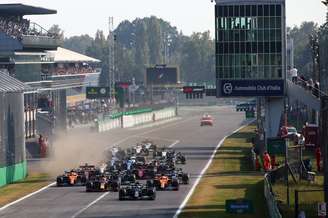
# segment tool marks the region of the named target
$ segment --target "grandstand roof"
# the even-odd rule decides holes
[[[45,8],[32,6],[28,5],[20,4],[0,4],[0,15],[22,15],[20,16],[27,15],[36,15],[51,14],[55,14],[58,12],[55,10],[47,9]]]
[[[0,72],[0,92],[8,93],[9,92],[19,92],[32,91],[33,89],[33,88],[14,78],[10,76],[6,73],[2,72]]]
[[[58,46],[57,51],[48,51],[48,54],[54,58],[54,62],[57,63],[79,63],[83,62],[88,63],[98,63],[101,61],[99,60],[76,52],[63,48],[59,47]]]

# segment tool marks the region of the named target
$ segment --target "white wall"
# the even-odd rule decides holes
[[[101,121],[99,123],[98,128],[98,132],[102,132],[117,128],[130,128],[136,126],[145,124],[162,120],[170,119],[176,116],[176,109],[174,108],[168,108],[160,110],[146,113],[145,113],[133,115],[127,115],[123,116],[123,119],[119,118],[111,120]],[[123,121],[123,126],[122,123],[122,119]]]

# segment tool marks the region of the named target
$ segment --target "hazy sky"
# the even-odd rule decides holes
[[[185,34],[189,35],[193,32],[210,30],[212,34],[214,27],[214,4],[209,0],[115,0],[25,0],[0,0],[0,3],[21,3],[55,9],[59,12],[55,15],[49,15],[31,16],[30,19],[35,22],[48,29],[53,24],[58,24],[64,31],[66,37],[74,35],[87,34],[94,36],[97,29],[105,30],[106,34],[108,31],[108,17],[113,15],[115,26],[120,22],[127,19],[131,21],[137,17],[142,17],[154,15],[163,19],[175,26]],[[314,21],[321,24],[325,18],[326,9],[320,0],[286,0],[287,8],[287,26],[299,25],[303,21]]]

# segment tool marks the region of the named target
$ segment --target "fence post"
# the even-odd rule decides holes
[[[294,217],[297,218],[298,218],[299,208],[298,196],[299,192],[298,190],[295,190],[295,203],[294,208],[295,206],[295,210],[294,214],[295,212]]]

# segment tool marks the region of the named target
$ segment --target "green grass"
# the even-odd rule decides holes
[[[47,174],[31,174],[25,179],[5,186],[0,188],[0,206],[2,206],[18,199],[41,188],[51,183]]]
[[[251,218],[256,217],[263,218],[268,217],[266,210],[266,202],[264,196],[264,186],[263,175],[252,170],[251,160],[249,159],[251,146],[250,139],[254,134],[255,126],[248,126],[237,133],[226,139],[223,145],[217,153],[210,167],[204,175],[191,198],[179,217],[194,218],[212,218],[236,218],[234,217]],[[254,214],[243,214],[245,215],[230,214],[225,212],[225,201],[229,199],[239,199],[241,198],[245,198],[252,201],[255,209]]]
[[[279,206],[283,217],[294,217],[295,199],[295,190],[319,190],[323,190],[323,176],[319,174],[316,178],[314,183],[310,183],[306,181],[303,181],[297,184],[295,184],[290,178],[290,206],[287,205],[287,189],[285,184],[282,180],[273,185],[273,190],[276,196],[276,200],[279,202]],[[319,191],[317,192],[308,192],[299,194],[299,211],[304,210],[306,213],[306,218],[313,218],[317,217],[317,202],[324,202],[324,195],[323,191]]]

